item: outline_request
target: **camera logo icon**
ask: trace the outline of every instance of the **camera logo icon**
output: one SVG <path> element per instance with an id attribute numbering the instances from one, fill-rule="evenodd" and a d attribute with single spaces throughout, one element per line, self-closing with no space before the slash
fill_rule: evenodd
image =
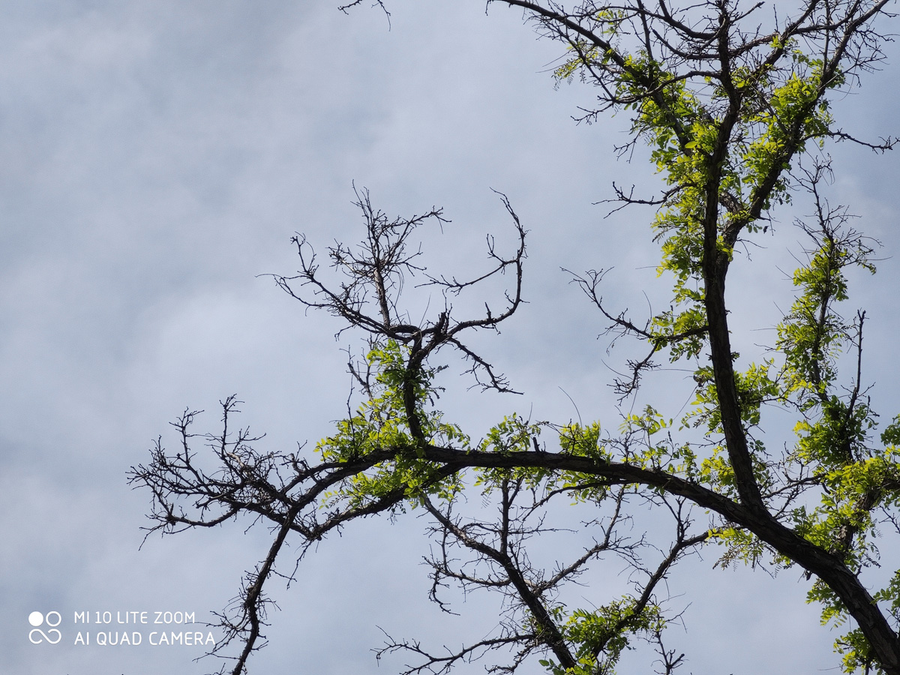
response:
<path id="1" fill-rule="evenodd" d="M 60 642 L 62 636 L 60 631 L 56 627 L 60 625 L 61 621 L 61 614 L 56 611 L 50 611 L 45 615 L 38 611 L 32 611 L 28 617 L 28 623 L 33 627 L 29 634 L 29 641 L 34 644 L 40 644 L 45 642 L 49 644 L 56 644 Z M 47 629 L 46 633 L 41 627 L 46 625 Z"/>

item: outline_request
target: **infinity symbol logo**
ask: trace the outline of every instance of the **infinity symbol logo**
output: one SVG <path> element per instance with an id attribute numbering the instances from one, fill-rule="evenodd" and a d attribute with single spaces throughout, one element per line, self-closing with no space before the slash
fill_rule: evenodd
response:
<path id="1" fill-rule="evenodd" d="M 29 624 L 35 627 L 29 633 L 29 640 L 34 644 L 40 644 L 45 641 L 50 644 L 57 644 L 61 639 L 61 632 L 56 628 L 61 622 L 61 616 L 59 612 L 53 611 L 47 613 L 46 617 L 40 612 L 35 611 L 30 614 L 28 618 Z M 46 622 L 49 628 L 46 633 L 38 627 Z"/>

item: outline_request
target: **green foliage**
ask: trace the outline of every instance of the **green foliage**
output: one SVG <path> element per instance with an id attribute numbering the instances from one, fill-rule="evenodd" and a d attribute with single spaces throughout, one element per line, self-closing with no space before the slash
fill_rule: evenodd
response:
<path id="1" fill-rule="evenodd" d="M 601 461 L 609 461 L 610 456 L 601 440 L 601 428 L 599 423 L 595 422 L 586 426 L 574 423 L 570 423 L 560 428 L 559 433 L 560 450 L 567 454 L 597 459 Z"/>
<path id="2" fill-rule="evenodd" d="M 353 509 L 361 509 L 400 490 L 413 499 L 423 491 L 447 497 L 459 486 L 457 477 L 438 478 L 439 465 L 420 459 L 419 445 L 410 433 L 408 413 L 404 401 L 404 388 L 412 380 L 416 413 L 427 443 L 468 448 L 469 439 L 458 426 L 445 423 L 440 412 L 426 405 L 436 393 L 432 385 L 434 369 L 423 369 L 411 372 L 406 363 L 409 350 L 391 339 L 383 345 L 375 345 L 367 356 L 368 365 L 375 375 L 370 397 L 360 405 L 355 415 L 337 422 L 337 432 L 316 445 L 324 462 L 340 464 L 350 463 L 374 454 L 385 455 L 385 460 L 376 464 L 368 471 L 356 473 L 336 491 L 326 494 L 326 506 L 333 507 L 342 502 Z"/>
<path id="3" fill-rule="evenodd" d="M 710 539 L 713 543 L 717 543 L 725 547 L 725 551 L 720 557 L 716 565 L 726 568 L 738 562 L 754 567 L 763 562 L 763 558 L 769 551 L 759 539 L 744 529 L 726 526 L 712 530 Z"/>
<path id="4" fill-rule="evenodd" d="M 776 346 L 785 357 L 784 376 L 786 395 L 797 397 L 802 410 L 807 411 L 823 401 L 836 376 L 836 360 L 851 341 L 853 325 L 846 322 L 834 309 L 834 304 L 848 299 L 847 283 L 844 270 L 854 265 L 874 273 L 874 267 L 869 261 L 872 250 L 860 235 L 853 231 L 842 232 L 840 223 L 829 222 L 823 217 L 820 231 L 808 231 L 817 244 L 807 264 L 798 268 L 793 277 L 793 283 L 800 291 L 789 313 L 778 327 L 778 339 Z"/>
<path id="5" fill-rule="evenodd" d="M 540 660 L 541 665 L 554 675 L 614 675 L 616 667 L 624 651 L 631 649 L 631 637 L 642 634 L 649 636 L 660 634 L 666 624 L 659 606 L 642 604 L 634 597 L 627 596 L 594 610 L 578 609 L 571 613 L 563 625 L 564 635 L 572 644 L 577 645 L 577 665 L 573 668 L 563 668 L 552 660 Z"/>
<path id="6" fill-rule="evenodd" d="M 826 93 L 847 81 L 844 73 L 821 57 L 808 54 L 796 39 L 781 40 L 777 35 L 770 44 L 774 54 L 784 53 L 791 66 L 777 68 L 774 60 L 733 67 L 727 80 L 706 80 L 712 91 L 705 100 L 645 50 L 627 54 L 619 44 L 606 50 L 581 44 L 555 75 L 568 80 L 579 74 L 588 81 L 598 72 L 614 72 L 614 108 L 632 113 L 632 133 L 648 142 L 653 162 L 669 188 L 652 226 L 663 255 L 658 271 L 673 278 L 671 308 L 650 318 L 648 339 L 657 350 L 668 349 L 669 361 L 697 361 L 707 348 L 704 270 L 704 224 L 711 196 L 727 208 L 718 211 L 717 252 L 730 263 L 735 232 L 758 233 L 763 216 L 773 205 L 791 200 L 791 168 L 811 140 L 821 144 L 829 134 L 833 121 Z M 780 463 L 771 461 L 760 441 L 751 441 L 753 469 L 761 489 L 777 489 L 776 473 L 816 476 L 823 490 L 819 504 L 801 504 L 791 511 L 796 532 L 826 550 L 838 553 L 856 570 L 877 554 L 871 539 L 875 528 L 874 507 L 897 502 L 897 447 L 900 443 L 900 417 L 880 434 L 884 450 L 872 449 L 870 436 L 878 423 L 858 380 L 842 388 L 838 372 L 839 359 L 860 346 L 863 319 L 847 322 L 834 307 L 848 298 L 846 270 L 853 266 L 874 272 L 870 247 L 861 235 L 845 228 L 846 212 L 830 210 L 818 199 L 818 175 L 812 185 L 818 210 L 818 227 L 805 229 L 816 245 L 792 278 L 798 293 L 790 311 L 777 328 L 776 356 L 733 373 L 745 433 L 760 425 L 765 402 L 791 406 L 802 414 L 795 428 L 797 444 Z M 675 447 L 690 448 L 690 444 L 658 444 L 648 438 L 665 429 L 665 422 L 648 406 L 643 415 L 628 415 L 622 429 L 628 435 L 640 430 L 648 436 L 641 453 L 630 452 L 623 460 L 644 467 L 666 467 L 737 500 L 738 493 L 734 469 L 722 442 L 722 411 L 711 365 L 695 366 L 696 395 L 680 427 L 700 429 L 711 442 L 711 453 L 699 460 L 691 449 L 681 465 L 666 456 Z M 726 546 L 720 564 L 741 561 L 755 566 L 766 551 L 758 539 L 743 529 L 725 525 L 712 531 L 712 540 Z M 872 657 L 862 634 L 854 629 L 836 642 L 847 673 L 871 663 Z M 823 604 L 823 622 L 841 622 L 847 615 L 833 592 L 818 581 L 808 599 Z M 622 26 L 622 16 L 598 16 L 611 47 Z M 896 581 L 877 596 L 888 603 L 899 602 Z M 736 117 L 730 104 L 737 96 L 743 102 Z"/>
<path id="7" fill-rule="evenodd" d="M 775 361 L 769 358 L 762 365 L 751 363 L 745 372 L 735 372 L 735 381 L 741 405 L 741 416 L 748 429 L 759 425 L 761 420 L 761 407 L 764 403 L 778 400 L 783 394 L 778 382 L 771 378 L 770 373 Z M 692 409 L 685 415 L 682 421 L 683 427 L 703 427 L 707 434 L 722 434 L 721 413 L 718 402 L 718 398 L 711 367 L 702 367 L 695 371 L 694 378 L 698 385 L 692 405 Z"/>
<path id="8" fill-rule="evenodd" d="M 537 444 L 544 425 L 531 423 L 514 412 L 489 430 L 482 441 L 477 446 L 478 451 L 497 453 L 503 455 L 514 453 L 532 451 Z M 519 481 L 531 488 L 536 488 L 552 473 L 546 470 L 518 467 L 511 469 L 478 469 L 475 485 L 483 487 L 483 494 L 488 494 L 507 481 Z"/>

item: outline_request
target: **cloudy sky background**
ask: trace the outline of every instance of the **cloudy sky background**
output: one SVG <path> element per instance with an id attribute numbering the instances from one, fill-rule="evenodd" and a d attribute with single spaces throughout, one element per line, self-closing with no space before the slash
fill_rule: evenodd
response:
<path id="1" fill-rule="evenodd" d="M 455 363 L 445 377 L 444 408 L 475 435 L 512 409 L 559 422 L 578 416 L 618 424 L 608 382 L 626 350 L 605 351 L 601 320 L 560 269 L 614 268 L 604 292 L 620 306 L 644 311 L 643 286 L 655 278 L 648 212 L 634 209 L 603 220 L 611 181 L 655 185 L 643 164 L 614 161 L 612 146 L 624 140 L 624 116 L 589 127 L 571 122 L 578 105 L 590 105 L 591 90 L 578 85 L 554 87 L 550 73 L 561 47 L 537 39 L 515 10 L 444 0 L 394 3 L 390 30 L 382 13 L 362 7 L 345 17 L 330 3 L 27 1 L 0 1 L 0 482 L 0 672 L 22 675 L 139 675 L 210 672 L 219 664 L 191 661 L 201 650 L 184 647 L 75 647 L 73 611 L 189 610 L 204 620 L 234 597 L 242 572 L 265 554 L 268 533 L 240 525 L 141 543 L 149 496 L 126 486 L 126 469 L 147 459 L 152 442 L 184 408 L 207 410 L 200 426 L 215 431 L 218 401 L 234 392 L 243 401 L 241 423 L 267 435 L 262 448 L 287 449 L 321 438 L 344 410 L 349 383 L 342 347 L 333 318 L 305 313 L 264 275 L 298 268 L 289 237 L 303 231 L 320 250 L 337 238 L 355 242 L 362 222 L 352 203 L 352 183 L 370 188 L 374 204 L 394 216 L 441 206 L 453 223 L 424 237 L 437 270 L 458 274 L 485 269 L 484 235 L 513 244 L 508 217 L 492 188 L 506 193 L 530 234 L 524 307 L 501 335 L 482 342 L 485 353 L 526 395 L 514 398 L 470 392 Z M 434 647 L 479 639 L 496 624 L 493 601 L 470 597 L 453 619 L 427 603 L 425 522 L 410 516 L 394 524 L 369 520 L 322 544 L 291 588 L 269 587 L 279 604 L 267 648 L 250 662 L 256 673 L 394 673 L 402 660 L 376 662 L 370 650 L 383 642 L 379 627 Z M 835 667 L 830 634 L 803 600 L 806 586 L 797 575 L 728 570 L 701 575 L 712 559 L 676 572 L 671 592 L 683 595 L 686 631 L 674 628 L 671 643 L 687 653 L 686 673 L 815 672 Z M 879 275 L 858 280 L 854 303 L 869 309 L 866 370 L 878 408 L 888 420 L 900 407 L 896 368 L 900 275 L 896 154 L 882 157 L 846 145 L 833 148 L 837 172 L 832 198 L 864 217 L 859 226 L 884 244 Z M 787 270 L 802 241 L 786 212 L 749 267 L 737 268 L 729 289 L 738 328 L 771 325 L 790 304 Z M 844 127 L 866 137 L 896 134 L 897 49 L 889 44 L 890 65 L 836 105 Z M 33 610 L 62 612 L 65 632 L 59 645 L 30 645 L 26 617 Z M 682 372 L 661 375 L 677 394 L 660 404 L 676 415 L 689 395 Z M 763 330 L 735 338 L 743 351 L 773 338 Z M 623 661 L 623 673 L 646 673 L 646 660 Z M 600 598 L 608 579 L 586 579 Z M 483 672 L 478 663 L 459 672 Z"/>

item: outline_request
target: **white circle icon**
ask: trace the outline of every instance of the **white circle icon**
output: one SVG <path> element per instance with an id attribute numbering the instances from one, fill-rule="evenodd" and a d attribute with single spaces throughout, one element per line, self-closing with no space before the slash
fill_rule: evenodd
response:
<path id="1" fill-rule="evenodd" d="M 44 617 L 42 613 L 38 611 L 33 611 L 28 617 L 29 624 L 35 627 L 41 626 L 44 621 Z"/>

